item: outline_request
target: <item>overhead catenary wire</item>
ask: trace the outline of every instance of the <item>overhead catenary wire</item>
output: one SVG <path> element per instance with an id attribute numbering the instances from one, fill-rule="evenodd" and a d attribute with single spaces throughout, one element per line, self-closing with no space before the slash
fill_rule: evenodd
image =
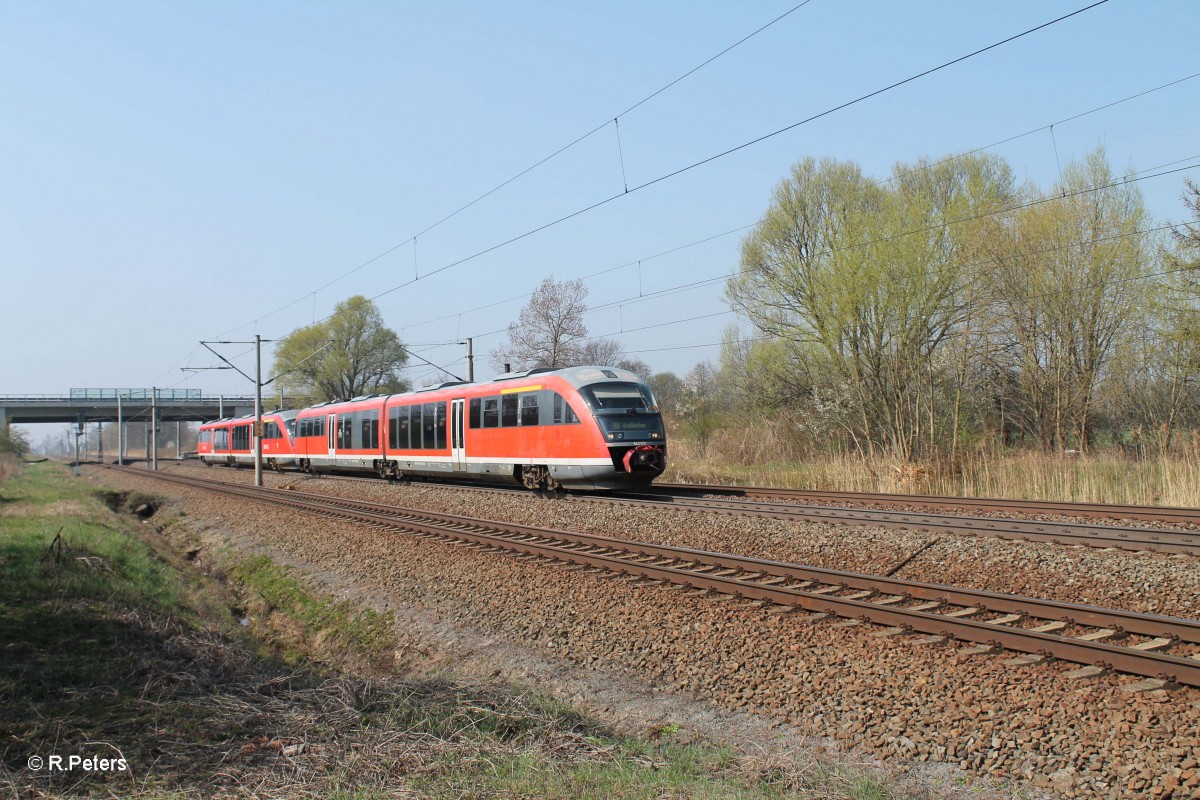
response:
<path id="1" fill-rule="evenodd" d="M 322 285 L 312 293 L 320 292 L 411 243 L 414 249 L 414 281 L 419 279 L 416 260 L 416 242 L 419 237 L 432 231 L 482 201 L 604 129 L 610 124 L 619 125 L 619 119 L 646 103 L 784 19 L 807 4 L 812 0 L 803 0 L 796 5 L 699 64 L 610 118 L 606 117 L 603 122 L 488 190 L 405 239 Z M 258 318 L 264 319 L 290 307 L 307 298 L 309 293 Z M 245 324 L 226 332 L 223 336 L 238 330 Z M 622 170 L 624 170 L 622 153 Z"/>
<path id="2" fill-rule="evenodd" d="M 1057 120 L 970 150 L 932 162 L 913 166 L 912 171 L 921 172 L 974 155 L 1060 125 L 1065 124 L 1200 77 L 1200 71 L 1185 76 Z M 580 280 L 586 280 L 630 267 L 671 254 L 753 228 L 760 223 L 756 221 L 636 259 L 580 276 Z M 531 291 L 468 309 L 401 326 L 401 331 L 468 314 L 531 297 Z M 881 185 L 895 180 L 897 176 L 893 175 L 876 181 L 874 185 Z"/>
<path id="3" fill-rule="evenodd" d="M 1027 296 L 1021 299 L 1029 301 L 1060 295 L 1075 290 L 1089 290 L 1117 284 L 1126 284 L 1195 271 L 1194 266 L 1184 266 L 1116 279 L 1104 284 L 1097 282 L 1087 283 L 1079 287 L 1064 287 Z M 1178 224 L 1165 224 L 1160 226 L 1106 237 L 1075 242 L 1072 246 L 1079 247 L 1180 228 Z M 725 345 L 729 340 L 717 342 L 648 349 L 626 350 L 627 354 L 635 355 L 645 353 L 704 348 Z M 776 334 L 750 337 L 738 337 L 733 343 L 751 343 L 782 338 Z M 717 315 L 711 314 L 697 316 L 649 326 L 639 330 L 689 322 Z M 1026 252 L 1021 255 L 1029 256 L 1058 251 L 1061 245 Z M 969 263 L 965 266 L 973 267 L 999 263 L 994 259 Z M 962 307 L 963 311 L 979 308 L 986 302 L 967 303 Z M 1181 311 L 1200 312 L 1200 309 L 1171 309 Z M 735 308 L 718 314 L 739 313 Z"/>
<path id="4" fill-rule="evenodd" d="M 1058 195 L 1051 195 L 1024 203 L 1004 207 L 968 217 L 952 220 L 875 239 L 834 248 L 827 248 L 813 255 L 828 255 L 839 252 L 887 242 L 956 225 L 1022 210 L 1049 202 L 1056 202 L 1118 186 L 1130 184 L 1200 167 L 1200 162 L 1161 172 L 1152 172 L 1158 169 L 1194 159 L 1200 158 L 1200 153 L 1182 159 L 1178 159 L 1131 173 L 1120 179 L 1106 183 L 1088 187 L 1070 193 L 1064 192 Z M 722 274 L 645 294 L 639 290 L 639 294 L 590 308 L 585 313 L 591 313 L 650 300 L 728 280 L 730 276 Z M 733 233 L 752 227 L 758 223 L 737 228 L 685 245 L 667 250 L 642 260 L 653 258 Z M 505 327 L 485 332 L 473 334 L 472 338 L 478 340 L 505 332 L 509 328 Z M 639 259 L 618 267 L 610 268 L 592 274 L 596 275 L 639 263 Z M 1169 225 L 1152 230 L 1163 230 L 1174 227 Z M 443 318 L 453 318 L 456 314 L 450 314 Z M 444 347 L 458 342 L 447 342 Z M 438 349 L 438 345 L 429 349 Z M 651 327 L 660 327 L 663 325 L 656 325 Z M 432 362 L 426 362 L 436 367 Z"/>
<path id="5" fill-rule="evenodd" d="M 1109 2 L 1109 0 L 1098 0 L 1089 5 L 996 42 L 833 107 L 781 128 L 649 180 L 620 193 L 615 194 L 517 235 L 428 272 L 422 277 L 427 278 L 463 264 L 604 206 L 618 199 L 658 184 L 812 122 L 977 56 Z M 369 300 L 374 301 L 410 285 L 416 281 L 407 281 L 373 296 Z"/>
<path id="6" fill-rule="evenodd" d="M 858 104 L 1020 39 L 1108 3 L 1110 0 L 1098 0 L 1088 5 L 917 73 L 773 131 L 644 182 L 629 189 L 596 202 L 425 273 L 421 278 L 427 278 L 466 263 L 606 205 L 620 198 L 653 186 L 822 118 Z M 416 278 L 394 286 L 367 299 L 372 302 L 418 282 Z M 405 240 L 391 250 L 407 244 L 409 240 Z M 259 320 L 277 312 L 273 311 Z"/>
<path id="7" fill-rule="evenodd" d="M 1200 161 L 1186 166 L 1134 178 L 1130 176 L 1114 181 L 1085 188 L 1074 192 L 1052 195 L 1025 203 L 1005 207 L 981 214 L 949 221 L 935 226 L 929 226 L 837 248 L 829 248 L 816 252 L 814 256 L 828 255 L 873 244 L 879 244 L 913 235 L 1025 209 L 1048 202 L 1056 202 L 1122 185 L 1130 184 L 1200 167 Z M 646 295 L 632 296 L 589 308 L 585 313 L 592 313 L 648 300 L 729 280 L 727 273 L 667 288 Z M 1089 241 L 1099 242 L 1135 235 L 1143 235 L 1178 228 L 1173 223 L 1153 228 Z M 1140 171 L 1149 172 L 1184 161 L 1200 158 L 1200 154 L 1183 159 L 1179 159 Z M 475 340 L 506 332 L 506 327 L 472 335 Z M 646 327 L 662 327 L 666 323 Z M 979 263 L 994 263 L 993 260 Z M 689 318 L 678 322 L 693 320 Z"/>

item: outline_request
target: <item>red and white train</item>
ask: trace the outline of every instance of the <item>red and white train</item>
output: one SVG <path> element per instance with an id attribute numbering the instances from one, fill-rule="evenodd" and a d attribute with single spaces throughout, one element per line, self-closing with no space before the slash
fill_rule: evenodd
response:
<path id="1" fill-rule="evenodd" d="M 229 418 L 206 423 L 200 426 L 197 451 L 200 459 L 207 465 L 218 464 L 233 466 L 254 465 L 254 452 L 252 448 L 254 415 L 239 418 Z M 262 447 L 264 464 L 269 468 L 278 469 L 295 466 L 294 447 L 294 421 L 299 411 L 277 411 L 263 414 L 264 431 Z"/>
<path id="2" fill-rule="evenodd" d="M 615 489 L 648 485 L 666 467 L 666 440 L 660 412 L 649 387 L 634 373 L 609 367 L 575 367 L 556 370 L 539 369 L 501 375 L 486 383 L 446 383 L 407 393 L 367 396 L 264 416 L 263 461 L 274 467 L 295 466 L 306 471 L 369 471 L 391 480 L 416 476 L 517 483 L 533 488 Z M 207 423 L 201 427 L 199 458 L 206 463 L 253 464 L 251 417 Z"/>

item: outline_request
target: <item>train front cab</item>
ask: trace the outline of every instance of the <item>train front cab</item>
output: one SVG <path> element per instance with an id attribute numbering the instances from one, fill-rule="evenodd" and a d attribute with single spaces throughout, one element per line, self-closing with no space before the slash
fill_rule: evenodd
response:
<path id="1" fill-rule="evenodd" d="M 637 375 L 621 369 L 598 367 L 578 367 L 559 370 L 538 370 L 499 376 L 488 384 L 472 385 L 467 392 L 462 460 L 472 479 L 522 483 L 529 488 L 565 488 L 581 490 L 608 490 L 646 486 L 666 468 L 665 431 L 652 394 Z"/>

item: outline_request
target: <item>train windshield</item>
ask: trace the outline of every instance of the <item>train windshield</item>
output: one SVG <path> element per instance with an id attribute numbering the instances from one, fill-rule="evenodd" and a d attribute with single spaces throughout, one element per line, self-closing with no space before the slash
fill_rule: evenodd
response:
<path id="1" fill-rule="evenodd" d="M 649 388 L 645 385 L 629 382 L 607 382 L 583 387 L 580 392 L 595 412 L 616 412 L 620 413 L 657 412 L 658 406 Z"/>

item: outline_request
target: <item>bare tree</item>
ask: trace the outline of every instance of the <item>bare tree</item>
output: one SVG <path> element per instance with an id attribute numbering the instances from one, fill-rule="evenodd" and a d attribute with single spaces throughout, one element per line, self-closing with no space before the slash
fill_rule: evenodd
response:
<path id="1" fill-rule="evenodd" d="M 580 364 L 609 366 L 617 364 L 624 354 L 623 347 L 616 339 L 608 338 L 590 339 L 581 349 L 579 360 Z"/>
<path id="2" fill-rule="evenodd" d="M 581 363 L 588 333 L 583 322 L 587 292 L 582 280 L 555 282 L 552 275 L 545 279 L 534 293 L 528 305 L 521 310 L 518 320 L 508 326 L 508 341 L 490 352 L 490 362 L 493 368 L 500 369 L 508 362 L 515 371 L 541 367 L 557 369 Z"/>

